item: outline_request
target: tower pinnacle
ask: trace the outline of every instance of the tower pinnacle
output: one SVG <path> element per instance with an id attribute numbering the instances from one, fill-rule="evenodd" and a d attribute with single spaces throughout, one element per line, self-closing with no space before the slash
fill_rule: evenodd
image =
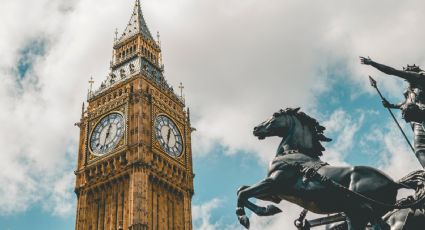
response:
<path id="1" fill-rule="evenodd" d="M 132 13 L 124 31 L 121 36 L 117 36 L 117 31 L 114 41 L 112 55 L 112 59 L 110 63 L 110 71 L 105 80 L 101 82 L 99 89 L 96 90 L 89 93 L 88 99 L 92 100 L 115 85 L 133 78 L 142 77 L 147 79 L 162 89 L 168 91 L 175 96 L 177 100 L 184 104 L 183 96 L 179 96 L 175 94 L 172 87 L 167 82 L 164 77 L 164 66 L 162 60 L 160 35 L 158 31 L 156 39 L 155 40 L 150 32 L 143 16 L 140 0 L 135 0 L 135 2 Z"/>
<path id="2" fill-rule="evenodd" d="M 93 85 L 94 81 L 92 76 L 91 76 L 88 82 L 89 84 L 88 94 L 88 98 L 90 98 L 92 96 L 93 92 Z"/>
<path id="3" fill-rule="evenodd" d="M 179 86 L 180 92 L 180 96 L 183 100 L 183 91 L 184 87 L 181 81 Z"/>
<path id="4" fill-rule="evenodd" d="M 118 43 L 123 41 L 137 34 L 141 34 L 147 38 L 149 40 L 155 41 L 154 40 L 148 28 L 144 18 L 143 15 L 141 7 L 140 0 L 136 0 L 132 15 L 123 33 L 119 39 L 117 41 Z"/>

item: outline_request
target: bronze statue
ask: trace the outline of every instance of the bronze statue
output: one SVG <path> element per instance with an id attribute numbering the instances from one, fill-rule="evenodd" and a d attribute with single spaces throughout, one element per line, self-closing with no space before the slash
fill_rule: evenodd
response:
<path id="1" fill-rule="evenodd" d="M 407 81 L 409 85 L 404 93 L 405 100 L 397 104 L 391 104 L 378 92 L 381 96 L 384 107 L 388 108 L 394 119 L 394 116 L 389 109 L 400 109 L 406 122 L 410 122 L 414 135 L 414 149 L 411 145 L 403 131 L 402 132 L 422 166 L 425 167 L 425 133 L 424 128 L 425 112 L 425 97 L 424 93 L 425 85 L 425 76 L 424 72 L 420 67 L 415 65 L 403 67 L 403 70 L 397 70 L 391 67 L 374 62 L 370 58 L 360 57 L 362 64 L 370 65 L 387 74 L 397 76 Z M 414 226 L 425 226 L 425 210 L 423 207 L 420 209 L 405 209 L 392 211 L 386 214 L 383 218 L 391 227 L 391 230 L 416 229 Z M 370 78 L 372 83 L 374 79 Z M 376 81 L 374 86 L 376 89 Z M 395 120 L 397 124 L 399 123 Z"/>
<path id="2" fill-rule="evenodd" d="M 323 134 L 325 127 L 321 126 L 315 119 L 302 112 L 298 108 L 294 109 L 289 108 L 275 113 L 272 117 L 254 128 L 253 134 L 260 139 L 272 136 L 278 136 L 282 138 L 276 154 L 269 167 L 267 178 L 252 186 L 242 186 L 238 191 L 237 207 L 236 212 L 239 221 L 244 227 L 249 228 L 249 220 L 245 213 L 245 207 L 261 216 L 270 216 L 282 211 L 274 205 L 262 207 L 250 202 L 250 198 L 255 198 L 276 203 L 285 200 L 296 204 L 310 211 L 321 214 L 343 213 L 348 230 L 364 230 L 369 222 L 376 229 L 384 229 L 389 226 L 381 219 L 384 214 L 395 209 L 417 208 L 422 207 L 425 201 L 425 171 L 419 170 L 411 173 L 398 181 L 394 181 L 388 176 L 379 170 L 365 166 L 343 167 L 334 167 L 320 160 L 324 148 L 321 144 L 322 141 L 332 141 Z M 397 193 L 400 188 L 415 189 L 415 196 L 406 199 L 396 200 Z M 298 229 L 308 229 L 308 226 L 298 225 Z M 303 215 L 305 218 L 306 210 Z"/>
<path id="3" fill-rule="evenodd" d="M 398 70 L 393 68 L 376 62 L 370 59 L 371 58 L 360 57 L 361 63 L 367 65 L 371 65 L 385 74 L 392 75 L 402 78 L 408 82 L 408 86 L 404 94 L 405 100 L 397 104 L 391 104 L 384 98 L 382 102 L 385 107 L 392 109 L 399 109 L 402 111 L 403 117 L 406 122 L 410 122 L 414 135 L 414 148 L 415 154 L 424 169 L 425 167 L 425 95 L 425 73 L 419 66 L 413 65 L 408 65 L 402 70 Z"/>

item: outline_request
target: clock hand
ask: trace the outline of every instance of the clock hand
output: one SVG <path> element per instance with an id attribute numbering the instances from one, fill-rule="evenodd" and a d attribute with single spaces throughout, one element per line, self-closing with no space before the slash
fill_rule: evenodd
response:
<path id="1" fill-rule="evenodd" d="M 105 146 L 107 137 L 105 137 L 104 141 L 102 146 Z"/>
<path id="2" fill-rule="evenodd" d="M 104 140 L 104 144 L 103 145 L 107 144 L 106 143 L 106 141 L 110 133 L 109 134 L 112 125 L 111 123 L 108 127 L 106 135 Z"/>
<path id="3" fill-rule="evenodd" d="M 171 128 L 168 129 L 167 138 L 167 145 L 169 145 L 170 137 L 171 132 Z"/>
<path id="4" fill-rule="evenodd" d="M 106 137 L 108 137 L 109 136 L 112 125 L 111 123 L 108 127 L 107 134 L 106 132 Z"/>

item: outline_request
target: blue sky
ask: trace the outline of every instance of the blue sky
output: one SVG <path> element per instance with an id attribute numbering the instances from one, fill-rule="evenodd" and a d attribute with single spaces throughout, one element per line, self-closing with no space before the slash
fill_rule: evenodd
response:
<path id="1" fill-rule="evenodd" d="M 252 184 L 265 177 L 267 164 L 273 155 L 279 141 L 276 137 L 260 141 L 252 136 L 252 128 L 279 109 L 298 105 L 328 128 L 326 134 L 334 140 L 327 144 L 324 160 L 337 165 L 359 164 L 378 167 L 397 179 L 419 166 L 374 90 L 369 85 L 367 74 L 376 77 L 379 87 L 391 102 L 400 102 L 405 85 L 403 81 L 382 74 L 370 67 L 360 65 L 358 55 L 365 55 L 398 68 L 407 64 L 425 65 L 425 35 L 420 22 L 425 20 L 423 12 L 424 3 L 415 0 L 406 5 L 395 1 L 357 1 L 353 3 L 337 1 L 285 1 L 271 0 L 266 4 L 258 0 L 177 1 L 167 0 L 153 1 L 141 1 L 145 17 L 152 34 L 160 30 L 164 59 L 166 80 L 176 88 L 181 80 L 184 84 L 187 104 L 191 109 L 192 121 L 197 130 L 193 135 L 195 182 L 195 195 L 193 199 L 193 212 L 195 230 L 238 229 L 235 211 L 236 190 L 239 186 Z M 0 229 L 74 229 L 75 216 L 74 174 L 78 129 L 72 125 L 79 119 L 81 104 L 86 98 L 88 77 L 94 76 L 96 88 L 108 73 L 114 29 L 123 30 L 132 10 L 133 0 L 126 0 L 119 4 L 112 0 L 96 1 L 6 0 L 0 10 L 1 41 L 0 46 L 0 104 L 6 113 L 0 113 L 0 143 L 2 150 L 0 157 L 0 184 L 7 185 L 0 188 Z M 254 229 L 274 230 L 286 226 L 291 227 L 301 208 L 282 202 L 283 213 L 271 218 L 251 217 Z M 399 111 L 394 111 L 407 134 L 411 137 L 410 128 L 401 120 Z M 18 16 L 22 9 L 31 9 L 25 17 Z"/>

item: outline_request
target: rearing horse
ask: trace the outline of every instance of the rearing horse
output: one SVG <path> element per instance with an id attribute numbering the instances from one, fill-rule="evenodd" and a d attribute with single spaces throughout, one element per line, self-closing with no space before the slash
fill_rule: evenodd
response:
<path id="1" fill-rule="evenodd" d="M 396 182 L 379 170 L 371 167 L 362 166 L 346 167 L 332 167 L 320 160 L 324 148 L 320 142 L 324 141 L 328 142 L 332 140 L 323 135 L 325 128 L 314 119 L 302 112 L 299 112 L 299 108 L 293 109 L 290 108 L 274 113 L 272 117 L 254 128 L 253 134 L 260 139 L 272 136 L 278 136 L 282 138 L 276 154 L 269 167 L 267 178 L 252 186 L 242 186 L 237 193 L 238 197 L 236 213 L 241 224 L 247 228 L 250 226 L 248 218 L 245 213 L 244 206 L 260 216 L 270 216 L 282 211 L 272 204 L 262 208 L 248 200 L 254 197 L 258 199 L 278 203 L 282 200 L 287 200 L 315 213 L 326 214 L 344 212 L 347 218 L 348 230 L 364 230 L 367 224 L 371 223 L 374 229 L 381 229 L 384 223 L 381 218 L 385 213 L 396 208 L 423 206 L 424 195 L 425 171 L 414 172 Z M 397 193 L 400 188 L 416 189 L 415 199 L 403 203 L 396 200 Z"/>

